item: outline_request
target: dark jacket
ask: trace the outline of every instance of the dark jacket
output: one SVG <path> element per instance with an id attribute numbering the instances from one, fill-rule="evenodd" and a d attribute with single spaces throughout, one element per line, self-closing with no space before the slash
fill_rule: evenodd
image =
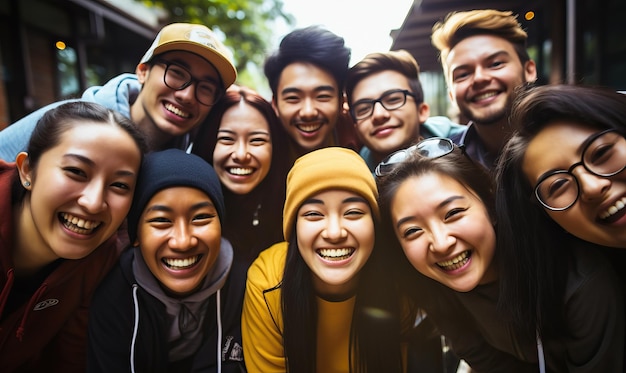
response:
<path id="1" fill-rule="evenodd" d="M 592 247 L 571 247 L 575 252 L 574 261 L 569 267 L 567 286 L 563 295 L 564 310 L 563 315 L 568 335 L 544 337 L 542 341 L 547 372 L 623 372 L 624 342 L 625 329 L 624 320 L 624 305 L 622 284 L 604 256 Z M 479 372 L 538 372 L 538 350 L 533 329 L 521 333 L 505 320 L 502 313 L 496 308 L 499 291 L 497 282 L 480 286 L 466 293 L 456 292 L 442 286 L 436 293 L 435 304 L 425 306 L 429 315 L 451 341 L 453 350 Z"/>
<path id="2" fill-rule="evenodd" d="M 222 334 L 219 352 L 221 356 L 221 372 L 245 372 L 239 327 L 241 314 L 234 311 L 228 296 L 231 283 L 230 278 L 220 291 L 210 297 L 204 325 L 205 337 L 199 349 L 187 359 L 173 363 L 169 363 L 169 352 L 166 313 L 164 304 L 138 285 L 132 267 L 135 249 L 127 249 L 122 255 L 118 264 L 98 289 L 93 302 L 89 323 L 88 372 L 145 372 L 149 373 L 170 372 L 219 372 L 217 365 L 217 353 L 218 324 Z M 217 299 L 218 295 L 220 299 L 219 311 L 221 322 L 217 321 L 218 310 Z"/>
<path id="3" fill-rule="evenodd" d="M 20 371 L 27 372 L 83 372 L 86 364 L 87 321 L 89 304 L 96 287 L 115 263 L 119 253 L 115 238 L 111 238 L 86 257 L 78 260 L 66 260 L 60 259 L 53 263 L 40 274 L 42 280 L 19 281 L 14 274 L 12 256 L 14 245 L 10 182 L 16 171 L 15 164 L 0 161 L 0 334 L 0 369 L 3 373 Z M 32 294 L 28 291 L 29 286 L 33 288 Z"/>

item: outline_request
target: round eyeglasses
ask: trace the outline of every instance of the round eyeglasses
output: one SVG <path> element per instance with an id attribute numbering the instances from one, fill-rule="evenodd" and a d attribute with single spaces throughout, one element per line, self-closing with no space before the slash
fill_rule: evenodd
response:
<path id="1" fill-rule="evenodd" d="M 398 163 L 402 163 L 414 153 L 418 154 L 423 157 L 432 158 L 436 158 L 444 156 L 452 152 L 455 146 L 451 139 L 440 137 L 431 137 L 423 140 L 405 149 L 399 150 L 390 155 L 377 165 L 375 170 L 375 174 L 378 178 L 384 176 L 390 173 Z"/>
<path id="2" fill-rule="evenodd" d="M 164 77 L 163 78 L 165 85 L 169 88 L 175 90 L 182 90 L 195 83 L 195 97 L 198 102 L 207 106 L 212 106 L 217 102 L 221 94 L 218 84 L 215 81 L 195 79 L 187 69 L 173 62 L 158 59 L 154 62 L 165 65 Z"/>
<path id="3" fill-rule="evenodd" d="M 375 100 L 367 99 L 360 100 L 352 105 L 351 111 L 353 118 L 357 121 L 365 119 L 369 117 L 373 114 L 374 108 L 376 103 L 380 103 L 382 107 L 389 111 L 397 110 L 406 104 L 407 96 L 415 97 L 414 94 L 407 90 L 399 90 L 392 90 L 387 92 Z"/>
<path id="4" fill-rule="evenodd" d="M 553 211 L 562 211 L 571 207 L 578 200 L 580 193 L 580 183 L 578 179 L 572 172 L 576 167 L 581 165 L 591 174 L 601 177 L 608 177 L 618 174 L 626 168 L 626 138 L 615 130 L 611 129 L 597 133 L 589 137 L 583 144 L 585 144 L 582 152 L 581 161 L 570 166 L 568 170 L 556 170 L 541 177 L 534 188 L 534 194 L 537 200 L 546 208 Z"/>

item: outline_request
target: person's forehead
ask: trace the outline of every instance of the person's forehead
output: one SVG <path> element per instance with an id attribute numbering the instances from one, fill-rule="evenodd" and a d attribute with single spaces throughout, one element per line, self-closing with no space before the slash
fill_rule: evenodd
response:
<path id="1" fill-rule="evenodd" d="M 410 89 L 408 78 L 401 73 L 395 70 L 383 70 L 367 76 L 360 80 L 354 87 L 352 101 L 355 101 L 361 98 L 370 98 L 374 99 L 386 92 L 393 89 Z"/>
<path id="2" fill-rule="evenodd" d="M 298 89 L 308 87 L 328 86 L 337 89 L 338 85 L 334 77 L 330 72 L 319 66 L 305 62 L 293 62 L 285 67 L 282 71 L 279 78 L 278 86 L 282 88 L 289 87 Z"/>
<path id="3" fill-rule="evenodd" d="M 204 58 L 194 53 L 180 50 L 173 50 L 155 56 L 156 59 L 166 60 L 168 62 L 173 62 L 186 68 L 199 77 L 220 77 L 219 73 L 213 64 Z"/>
<path id="4" fill-rule="evenodd" d="M 475 60 L 482 60 L 500 52 L 506 53 L 510 55 L 515 55 L 515 49 L 513 43 L 499 36 L 487 34 L 480 34 L 467 37 L 460 41 L 451 49 L 447 56 L 446 61 L 449 66 L 466 61 Z"/>
<path id="5" fill-rule="evenodd" d="M 595 134 L 598 130 L 589 126 L 568 121 L 558 120 L 545 125 L 529 142 L 523 158 L 523 167 L 528 176 L 532 175 L 536 177 L 542 173 L 552 169 L 566 169 L 574 162 L 579 161 L 582 153 L 584 143 L 591 135 Z"/>

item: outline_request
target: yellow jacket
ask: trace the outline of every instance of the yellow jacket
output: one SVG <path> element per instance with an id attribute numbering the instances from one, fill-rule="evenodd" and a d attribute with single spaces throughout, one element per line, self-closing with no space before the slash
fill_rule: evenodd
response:
<path id="1" fill-rule="evenodd" d="M 248 270 L 247 282 L 242 315 L 242 332 L 244 356 L 246 367 L 249 373 L 263 373 L 286 372 L 286 363 L 284 353 L 282 334 L 283 326 L 280 283 L 282 279 L 287 251 L 287 243 L 283 242 L 274 245 L 261 253 Z M 355 297 L 339 302 L 329 302 L 318 297 L 317 371 L 326 373 L 343 372 L 349 371 L 349 353 L 350 329 Z"/>

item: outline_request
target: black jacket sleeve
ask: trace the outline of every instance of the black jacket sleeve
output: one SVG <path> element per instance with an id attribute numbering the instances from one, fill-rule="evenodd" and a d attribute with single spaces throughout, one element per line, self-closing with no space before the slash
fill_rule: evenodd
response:
<path id="1" fill-rule="evenodd" d="M 125 280 L 119 264 L 111 272 L 96 291 L 91 306 L 88 327 L 88 335 L 87 372 L 131 372 L 131 344 L 135 313 L 133 309 L 132 295 L 132 288 Z"/>

